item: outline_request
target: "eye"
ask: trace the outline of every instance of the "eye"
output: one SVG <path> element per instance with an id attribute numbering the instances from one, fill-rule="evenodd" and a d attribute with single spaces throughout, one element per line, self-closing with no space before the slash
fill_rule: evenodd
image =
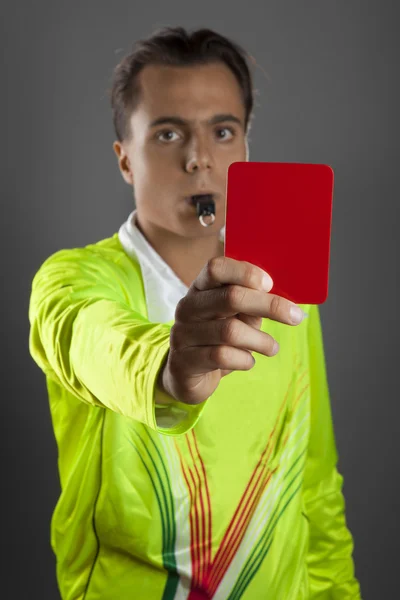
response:
<path id="1" fill-rule="evenodd" d="M 175 141 L 180 137 L 177 133 L 171 130 L 165 130 L 158 132 L 156 135 L 157 139 L 162 142 L 167 143 Z"/>
<path id="2" fill-rule="evenodd" d="M 225 140 L 230 139 L 234 137 L 235 133 L 233 129 L 226 127 L 222 127 L 224 128 L 219 128 L 216 130 L 217 136 L 220 140 Z"/>

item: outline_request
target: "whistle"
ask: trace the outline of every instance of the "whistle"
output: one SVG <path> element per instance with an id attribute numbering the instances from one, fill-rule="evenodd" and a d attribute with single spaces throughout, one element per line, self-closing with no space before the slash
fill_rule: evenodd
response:
<path id="1" fill-rule="evenodd" d="M 212 200 L 212 195 L 203 195 L 196 203 L 197 215 L 202 226 L 207 227 L 211 226 L 215 220 L 215 203 L 213 199 Z M 210 221 L 205 221 L 205 217 L 210 217 Z"/>

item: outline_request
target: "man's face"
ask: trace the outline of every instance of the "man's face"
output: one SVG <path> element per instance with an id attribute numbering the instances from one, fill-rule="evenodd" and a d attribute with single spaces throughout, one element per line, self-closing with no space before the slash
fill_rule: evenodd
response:
<path id="1" fill-rule="evenodd" d="M 224 63 L 187 67 L 175 67 L 152 65 L 145 67 L 139 76 L 140 100 L 130 119 L 132 135 L 130 142 L 115 143 L 114 147 L 124 179 L 134 187 L 139 223 L 159 227 L 185 237 L 214 236 L 225 223 L 225 206 L 227 171 L 230 163 L 247 160 L 247 151 L 245 129 L 245 109 L 240 88 L 235 76 Z M 192 196 L 206 193 L 213 194 L 216 208 L 216 219 L 213 227 L 205 228 L 200 225 L 196 213 L 196 205 L 190 200 Z"/>

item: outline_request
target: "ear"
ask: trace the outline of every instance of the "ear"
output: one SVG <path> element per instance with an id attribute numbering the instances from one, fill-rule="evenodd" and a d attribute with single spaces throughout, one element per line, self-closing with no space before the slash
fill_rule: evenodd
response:
<path id="1" fill-rule="evenodd" d="M 123 145 L 119 141 L 115 141 L 113 145 L 113 149 L 117 157 L 118 161 L 118 165 L 121 173 L 126 183 L 133 186 L 133 174 L 130 161 L 128 156 L 125 150 Z"/>
<path id="2" fill-rule="evenodd" d="M 249 160 L 249 144 L 247 135 L 245 140 L 246 156 L 246 162 L 250 161 Z"/>

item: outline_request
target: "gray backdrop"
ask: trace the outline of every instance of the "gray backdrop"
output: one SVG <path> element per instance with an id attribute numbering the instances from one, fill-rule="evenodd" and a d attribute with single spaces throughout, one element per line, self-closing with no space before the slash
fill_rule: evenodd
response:
<path id="1" fill-rule="evenodd" d="M 112 149 L 113 135 L 107 91 L 113 67 L 136 38 L 150 34 L 159 25 L 208 26 L 234 38 L 251 52 L 260 65 L 256 72 L 257 99 L 256 116 L 251 135 L 251 160 L 326 162 L 333 166 L 336 176 L 329 299 L 321 308 L 329 379 L 341 470 L 344 475 L 348 522 L 355 539 L 355 560 L 365 599 L 397 598 L 398 486 L 399 416 L 397 382 L 398 365 L 397 259 L 399 255 L 398 232 L 398 41 L 396 4 L 388 1 L 266 1 L 255 4 L 229 1 L 192 3 L 175 0 L 164 2 L 25 2 L 5 3 L 1 9 L 2 76 L 1 81 L 1 193 L 2 413 L 2 547 L 6 554 L 0 588 L 10 598 L 58 599 L 54 560 L 49 541 L 50 518 L 59 493 L 56 448 L 51 426 L 44 378 L 28 354 L 28 302 L 32 277 L 43 260 L 57 249 L 90 243 L 114 233 L 132 208 L 131 191 L 120 176 Z M 299 251 L 299 269 L 305 267 Z"/>

